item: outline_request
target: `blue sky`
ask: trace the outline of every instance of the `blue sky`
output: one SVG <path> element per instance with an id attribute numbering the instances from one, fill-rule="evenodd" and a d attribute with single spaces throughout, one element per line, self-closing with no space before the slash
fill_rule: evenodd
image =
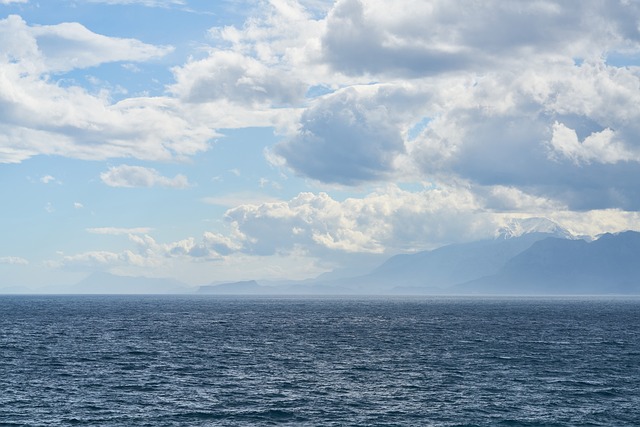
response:
<path id="1" fill-rule="evenodd" d="M 550 0 L 502 2 L 403 1 L 392 8 L 382 0 L 275 0 L 271 1 L 113 0 L 67 1 L 0 0 L 0 276 L 4 285 L 26 285 L 45 290 L 48 285 L 74 283 L 93 272 L 175 278 L 193 285 L 225 280 L 309 278 L 337 268 L 371 266 L 391 255 L 495 236 L 497 229 L 527 217 L 544 217 L 557 222 L 578 236 L 640 228 L 640 5 L 631 1 L 586 1 L 570 4 Z"/>

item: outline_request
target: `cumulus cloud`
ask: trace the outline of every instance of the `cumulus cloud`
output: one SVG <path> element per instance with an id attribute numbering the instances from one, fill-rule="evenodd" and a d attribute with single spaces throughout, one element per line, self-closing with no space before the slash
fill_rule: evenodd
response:
<path id="1" fill-rule="evenodd" d="M 192 58 L 185 64 L 171 68 L 176 82 L 168 86 L 169 92 L 186 105 L 192 115 L 218 128 L 230 128 L 264 126 L 275 127 L 279 133 L 294 129 L 302 107 L 306 102 L 306 92 L 313 86 L 329 81 L 333 84 L 343 80 L 320 61 L 319 39 L 324 25 L 323 20 L 312 16 L 313 11 L 325 11 L 328 5 L 314 0 L 303 2 L 307 7 L 295 0 L 272 1 L 252 4 L 250 16 L 242 26 L 231 26 L 213 27 L 208 31 L 212 42 L 205 57 Z"/>
<path id="2" fill-rule="evenodd" d="M 147 235 L 143 236 L 130 236 L 130 238 L 138 247 L 140 252 L 151 256 L 171 258 L 176 257 L 184 257 L 196 260 L 218 260 L 225 256 L 238 251 L 242 248 L 242 244 L 237 239 L 217 233 L 211 232 L 205 232 L 199 242 L 192 237 L 178 241 L 169 243 L 157 243 L 154 239 Z"/>
<path id="3" fill-rule="evenodd" d="M 615 163 L 620 161 L 631 160 L 638 161 L 640 158 L 637 157 L 616 140 L 615 132 L 608 128 L 598 132 L 594 132 L 582 141 L 579 141 L 576 131 L 559 122 L 555 122 L 552 129 L 551 145 L 554 151 L 576 163 L 589 163 L 593 161 L 604 163 Z"/>
<path id="4" fill-rule="evenodd" d="M 640 53 L 640 7 L 636 2 L 587 0 L 571 5 L 558 1 L 434 1 L 406 0 L 394 7 L 381 0 L 339 0 L 330 8 L 315 7 L 315 15 L 294 0 L 283 0 L 257 4 L 255 13 L 243 25 L 212 28 L 209 52 L 171 69 L 176 81 L 168 86 L 167 96 L 110 101 L 110 95 L 54 84 L 48 74 L 115 61 L 146 61 L 167 53 L 169 48 L 97 35 L 77 24 L 33 28 L 16 16 L 0 21 L 0 110 L 0 162 L 19 162 L 38 154 L 61 155 L 83 159 L 134 158 L 151 161 L 185 158 L 206 150 L 218 127 L 273 126 L 282 140 L 265 152 L 272 163 L 323 183 L 362 186 L 373 183 L 382 187 L 365 197 L 338 200 L 325 193 L 302 193 L 288 201 L 269 201 L 245 194 L 211 197 L 203 201 L 231 207 L 226 213 L 230 234 L 209 233 L 168 243 L 157 242 L 143 229 L 101 229 L 106 233 L 127 234 L 137 249 L 118 253 L 93 252 L 65 258 L 69 264 L 157 264 L 172 260 L 219 260 L 243 254 L 265 256 L 348 254 L 380 254 L 434 247 L 450 242 L 492 236 L 496 226 L 512 217 L 543 216 L 554 219 L 578 234 L 637 227 L 640 204 L 640 69 L 629 61 Z M 189 184 L 185 176 L 164 177 L 155 169 L 121 164 L 100 175 L 106 185 L 183 188 Z M 406 191 L 384 182 L 427 183 L 421 191 Z M 176 2 L 138 0 L 138 5 L 165 6 Z M 621 67 L 609 59 L 616 55 L 629 62 Z M 130 3 L 135 0 L 103 0 L 112 3 Z M 68 43 L 75 36 L 80 44 Z"/>
<path id="5" fill-rule="evenodd" d="M 324 56 L 336 69 L 352 75 L 369 74 L 421 77 L 448 72 L 484 70 L 524 59 L 530 61 L 538 55 L 556 58 L 560 56 L 589 58 L 610 47 L 637 47 L 640 37 L 640 33 L 632 17 L 638 16 L 639 6 L 630 2 L 603 3 L 598 1 L 583 1 L 577 6 L 555 1 L 534 2 L 526 1 L 503 2 L 499 1 L 464 2 L 406 0 L 401 7 L 389 8 L 385 1 L 338 0 L 328 17 L 322 43 Z"/>
<path id="6" fill-rule="evenodd" d="M 481 205 L 469 191 L 443 187 L 416 192 L 408 192 L 391 185 L 387 190 L 370 194 L 362 199 L 350 198 L 343 201 L 335 200 L 325 193 L 302 193 L 289 201 L 240 206 L 227 211 L 226 218 L 245 238 L 245 250 L 261 255 L 267 255 L 283 251 L 289 251 L 296 246 L 305 247 L 316 254 L 334 251 L 345 253 L 375 253 L 394 252 L 422 246 L 434 246 L 464 237 L 470 239 L 481 236 L 493 227 L 486 227 L 491 221 L 490 217 L 475 213 Z"/>
<path id="7" fill-rule="evenodd" d="M 154 186 L 182 189 L 190 186 L 186 176 L 179 174 L 172 178 L 162 176 L 156 169 L 137 166 L 121 165 L 108 168 L 109 170 L 100 174 L 101 180 L 107 185 L 113 187 L 125 187 L 129 188 L 136 187 L 156 187 Z"/>
<path id="8" fill-rule="evenodd" d="M 341 265 L 363 261 L 363 257 L 384 257 L 395 253 L 435 248 L 445 244 L 493 237 L 500 226 L 531 217 L 545 217 L 562 225 L 576 235 L 596 235 L 603 232 L 636 228 L 640 220 L 638 213 L 611 209 L 576 212 L 513 188 L 487 188 L 473 191 L 456 186 L 435 185 L 418 192 L 405 191 L 395 186 L 382 188 L 361 198 L 349 198 L 342 201 L 336 200 L 325 193 L 302 193 L 288 201 L 239 206 L 228 210 L 226 214 L 228 228 L 225 233 L 205 231 L 200 238 L 189 237 L 171 242 L 159 242 L 148 234 L 146 228 L 104 228 L 87 229 L 91 233 L 125 235 L 133 247 L 120 252 L 92 251 L 66 256 L 49 264 L 54 267 L 75 270 L 135 271 L 147 268 L 169 271 L 179 265 L 188 270 L 199 269 L 203 263 L 212 262 L 230 277 L 245 279 L 259 273 L 260 277 L 287 277 L 289 271 L 295 271 L 295 276 L 301 278 Z"/>
<path id="9" fill-rule="evenodd" d="M 494 185 L 520 188 L 528 193 L 554 199 L 574 209 L 599 209 L 613 207 L 636 210 L 639 191 L 635 183 L 640 176 L 640 147 L 635 136 L 640 132 L 638 110 L 629 107 L 640 100 L 640 76 L 635 69 L 619 69 L 597 62 L 577 66 L 569 63 L 541 69 L 531 69 L 519 74 L 500 72 L 490 74 L 450 91 L 451 98 L 438 98 L 444 108 L 409 145 L 409 155 L 426 176 L 455 176 L 484 186 Z"/>
<path id="10" fill-rule="evenodd" d="M 640 72 L 637 67 L 616 67 L 605 62 L 610 53 L 637 54 L 640 50 L 640 36 L 636 24 L 640 8 L 626 1 L 605 6 L 597 1 L 582 2 L 577 10 L 560 2 L 491 2 L 461 4 L 442 1 L 425 3 L 408 1 L 391 11 L 383 1 L 340 0 L 317 28 L 321 31 L 310 34 L 309 55 L 345 75 L 312 74 L 328 86 L 339 84 L 347 88 L 313 100 L 304 110 L 295 129 L 267 153 L 272 163 L 293 169 L 297 174 L 324 182 L 351 185 L 395 179 L 469 181 L 481 187 L 514 188 L 533 197 L 578 209 L 599 209 L 610 207 L 635 210 L 638 190 L 633 183 L 640 174 L 638 137 L 640 130 L 638 112 Z M 221 31 L 232 44 L 248 49 L 260 44 L 258 34 L 265 34 L 265 26 L 250 25 L 250 29 L 225 28 Z M 362 78 L 380 82 L 366 87 L 356 84 Z"/>
<path id="11" fill-rule="evenodd" d="M 80 87 L 59 85 L 51 79 L 50 73 L 94 66 L 113 61 L 144 61 L 166 54 L 170 49 L 146 44 L 132 39 L 111 38 L 93 33 L 81 25 L 72 23 L 49 26 L 29 26 L 20 17 L 12 15 L 0 21 L 0 108 L 4 112 L 0 118 L 0 163 L 17 163 L 39 154 L 64 156 L 82 159 L 105 159 L 119 157 L 131 157 L 148 160 L 162 160 L 187 157 L 208 149 L 208 141 L 217 134 L 208 124 L 197 120 L 174 99 L 169 97 L 128 98 L 113 104 L 107 91 L 93 94 Z"/>
<path id="12" fill-rule="evenodd" d="M 126 235 L 129 242 L 135 247 L 118 252 L 108 251 L 91 251 L 70 255 L 63 255 L 61 259 L 47 262 L 51 267 L 82 271 L 99 270 L 150 268 L 164 268 L 170 265 L 173 261 L 192 262 L 221 261 L 227 256 L 239 252 L 242 248 L 243 236 L 233 231 L 227 236 L 213 232 L 205 231 L 199 240 L 189 237 L 178 241 L 165 243 L 157 241 L 147 233 L 151 229 L 145 228 L 122 228 L 105 227 L 88 229 L 88 232 L 96 234 L 119 235 Z"/>
<path id="13" fill-rule="evenodd" d="M 394 124 L 386 107 L 375 103 L 375 99 L 362 94 L 355 89 L 350 88 L 321 99 L 302 115 L 300 129 L 293 137 L 275 147 L 273 153 L 283 158 L 288 166 L 300 173 L 321 181 L 348 184 L 355 184 L 382 178 L 393 169 L 394 159 L 405 150 L 400 128 Z"/>
<path id="14" fill-rule="evenodd" d="M 181 67 L 173 69 L 177 82 L 170 88 L 176 95 L 189 102 L 203 102 L 228 101 L 250 106 L 254 105 L 277 106 L 296 103 L 303 98 L 306 87 L 303 83 L 288 75 L 285 71 L 270 67 L 254 58 L 231 51 L 214 51 L 205 59 L 192 61 Z"/>

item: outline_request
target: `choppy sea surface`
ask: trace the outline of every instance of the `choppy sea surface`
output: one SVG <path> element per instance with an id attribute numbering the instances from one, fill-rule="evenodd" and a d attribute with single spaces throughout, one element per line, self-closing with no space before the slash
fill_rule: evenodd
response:
<path id="1" fill-rule="evenodd" d="M 0 296 L 0 425 L 48 426 L 53 425 L 196 426 L 275 425 L 344 426 L 382 425 L 389 426 L 640 426 L 640 299 L 611 298 L 543 299 L 523 298 L 305 298 L 186 296 Z"/>

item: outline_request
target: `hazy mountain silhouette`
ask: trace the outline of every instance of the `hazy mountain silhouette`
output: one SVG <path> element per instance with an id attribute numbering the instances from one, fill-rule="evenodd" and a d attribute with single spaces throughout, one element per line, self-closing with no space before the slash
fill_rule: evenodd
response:
<path id="1" fill-rule="evenodd" d="M 64 293 L 113 294 L 166 294 L 191 293 L 227 295 L 276 294 L 640 294 L 640 233 L 632 231 L 615 234 L 607 233 L 592 241 L 577 239 L 566 230 L 553 222 L 542 218 L 513 221 L 496 232 L 496 238 L 468 243 L 447 245 L 433 250 L 393 256 L 366 274 L 347 278 L 326 274 L 314 279 L 261 284 L 254 280 L 191 287 L 174 279 L 121 276 L 97 271 L 72 287 L 57 287 Z M 17 292 L 27 288 L 8 288 L 2 293 Z"/>
<path id="2" fill-rule="evenodd" d="M 374 282 L 379 286 L 383 285 L 395 287 L 426 287 L 445 288 L 480 277 L 497 273 L 505 264 L 509 260 L 538 241 L 550 237 L 545 233 L 532 233 L 507 239 L 483 240 L 469 243 L 448 245 L 431 251 L 425 251 L 413 254 L 394 256 L 364 277 L 364 280 Z"/>
<path id="3" fill-rule="evenodd" d="M 508 261 L 496 274 L 467 282 L 456 287 L 457 291 L 474 293 L 537 294 L 640 294 L 640 233 L 631 231 L 621 233 L 615 234 L 608 233 L 591 242 L 553 238 L 541 240 Z"/>
<path id="4" fill-rule="evenodd" d="M 450 293 L 453 286 L 482 277 L 497 274 L 508 261 L 538 241 L 556 236 L 565 239 L 574 239 L 571 233 L 554 222 L 543 218 L 530 218 L 523 220 L 514 220 L 496 232 L 496 238 L 467 243 L 447 245 L 436 249 L 412 254 L 404 254 L 393 256 L 366 275 L 329 281 L 318 282 L 332 288 L 346 288 L 358 293 Z"/>

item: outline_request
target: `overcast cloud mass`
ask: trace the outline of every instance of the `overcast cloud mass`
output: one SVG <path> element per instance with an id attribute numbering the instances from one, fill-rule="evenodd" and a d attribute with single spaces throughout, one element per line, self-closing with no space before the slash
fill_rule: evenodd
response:
<path id="1" fill-rule="evenodd" d="M 74 3 L 0 0 L 0 194 L 4 211 L 0 225 L 0 273 L 8 285 L 71 283 L 94 271 L 175 278 L 195 285 L 220 280 L 308 278 L 333 269 L 379 261 L 391 255 L 495 236 L 496 230 L 517 218 L 544 217 L 557 222 L 578 236 L 640 228 L 640 3 L 627 0 L 542 1 L 492 1 L 406 0 L 392 4 L 379 0 L 284 0 L 233 2 L 102 0 Z"/>

